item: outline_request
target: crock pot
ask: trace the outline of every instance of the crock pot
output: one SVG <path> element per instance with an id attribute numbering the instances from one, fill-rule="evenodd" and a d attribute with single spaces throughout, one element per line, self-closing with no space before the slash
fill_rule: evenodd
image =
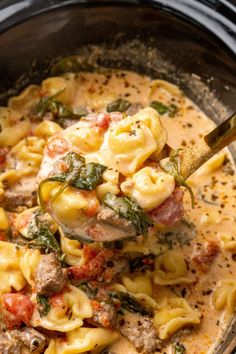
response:
<path id="1" fill-rule="evenodd" d="M 236 110 L 236 2 L 224 0 L 122 0 L 118 1 L 108 0 L 63 0 L 24 0 L 20 1 L 2 0 L 0 6 L 0 104 L 5 105 L 9 97 L 18 92 L 30 83 L 37 83 L 50 74 L 51 64 L 56 58 L 78 53 L 89 62 L 109 67 L 132 69 L 152 76 L 168 80 L 179 85 L 211 118 L 218 122 L 224 119 Z M 215 354 L 231 353 L 236 342 L 234 330 L 236 320 L 233 319 L 224 337 L 216 346 Z M 233 144 L 231 148 L 236 159 Z"/>

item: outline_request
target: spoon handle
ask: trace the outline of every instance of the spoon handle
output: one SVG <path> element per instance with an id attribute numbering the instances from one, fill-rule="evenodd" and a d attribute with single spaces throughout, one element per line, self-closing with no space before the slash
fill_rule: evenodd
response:
<path id="1" fill-rule="evenodd" d="M 236 139 L 236 112 L 232 116 L 218 126 L 201 140 L 201 141 L 192 147 L 183 150 L 180 156 L 180 172 L 185 180 L 191 175 L 203 164 L 210 158 L 220 150 L 231 143 Z"/>
<path id="2" fill-rule="evenodd" d="M 234 113 L 231 117 L 226 120 L 214 129 L 214 130 L 204 137 L 206 144 L 210 147 L 212 151 L 216 151 L 216 152 L 220 150 L 224 147 L 228 145 L 236 139 L 236 113 Z"/>

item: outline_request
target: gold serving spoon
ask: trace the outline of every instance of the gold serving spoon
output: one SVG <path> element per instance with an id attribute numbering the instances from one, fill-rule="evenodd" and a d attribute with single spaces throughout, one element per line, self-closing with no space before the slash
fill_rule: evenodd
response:
<path id="1" fill-rule="evenodd" d="M 236 138 L 236 112 L 232 116 L 219 125 L 202 139 L 195 145 L 184 149 L 173 150 L 168 158 L 166 158 L 160 161 L 161 167 L 167 172 L 175 176 L 178 182 L 179 178 L 181 185 L 181 178 L 183 183 L 190 176 L 209 159 L 223 148 L 233 142 Z"/>

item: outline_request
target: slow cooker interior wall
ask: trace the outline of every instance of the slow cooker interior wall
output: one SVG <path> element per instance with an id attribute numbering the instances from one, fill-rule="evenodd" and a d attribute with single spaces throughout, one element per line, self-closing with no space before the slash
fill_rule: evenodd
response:
<path id="1" fill-rule="evenodd" d="M 182 19 L 170 14 L 144 6 L 128 6 L 124 4 L 119 6 L 100 6 L 92 7 L 72 6 L 47 12 L 32 18 L 8 30 L 0 36 L 1 55 L 0 60 L 0 73 L 1 77 L 0 88 L 0 93 L 5 93 L 22 74 L 28 73 L 26 80 L 22 81 L 22 85 L 28 84 L 27 80 L 35 83 L 46 74 L 45 70 L 50 60 L 56 57 L 75 53 L 78 48 L 86 44 L 106 42 L 110 45 L 114 44 L 114 37 L 119 33 L 124 33 L 123 40 L 135 38 L 138 32 L 140 40 L 146 43 L 152 38 L 151 45 L 157 48 L 169 60 L 176 66 L 178 72 L 193 73 L 200 76 L 212 88 L 223 103 L 232 110 L 236 110 L 236 101 L 231 98 L 236 96 L 236 64 L 234 59 L 222 44 L 208 33 Z M 208 79 L 214 77 L 213 81 Z M 36 64 L 32 66 L 36 59 Z"/>

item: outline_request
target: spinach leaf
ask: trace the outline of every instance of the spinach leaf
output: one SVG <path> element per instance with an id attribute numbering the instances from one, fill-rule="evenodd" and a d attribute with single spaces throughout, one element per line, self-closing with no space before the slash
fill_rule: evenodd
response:
<path id="1" fill-rule="evenodd" d="M 120 98 L 108 104 L 106 109 L 108 113 L 109 112 L 113 112 L 115 111 L 120 112 L 124 112 L 130 107 L 131 103 L 124 99 Z"/>
<path id="2" fill-rule="evenodd" d="M 161 167 L 168 173 L 172 175 L 180 186 L 184 186 L 189 192 L 191 197 L 192 207 L 193 209 L 194 207 L 194 195 L 192 189 L 188 183 L 187 183 L 183 177 L 180 172 L 179 153 L 182 149 L 178 149 L 174 151 L 170 154 L 169 158 L 164 159 L 159 162 Z"/>
<path id="3" fill-rule="evenodd" d="M 136 300 L 137 299 L 128 293 L 124 292 L 111 292 L 108 296 L 112 299 L 116 299 L 120 300 L 122 308 L 132 313 L 139 313 L 145 316 L 145 315 L 152 316 L 152 312 L 149 310 L 148 310 Z"/>
<path id="4" fill-rule="evenodd" d="M 183 344 L 177 343 L 177 345 L 176 343 L 174 347 L 175 351 L 175 354 L 182 354 L 186 353 L 186 350 Z"/>
<path id="5" fill-rule="evenodd" d="M 87 294 L 87 295 L 89 298 L 90 299 L 94 299 L 96 296 L 98 292 L 98 288 L 94 286 L 93 287 L 90 283 L 86 282 L 80 282 L 76 284 L 76 288 L 77 287 Z"/>
<path id="6" fill-rule="evenodd" d="M 90 191 L 95 189 L 102 181 L 102 175 L 106 168 L 105 166 L 95 163 L 89 163 L 85 166 L 81 167 L 79 174 L 79 175 L 76 179 L 73 184 L 74 187 L 84 190 L 88 190 Z"/>
<path id="7" fill-rule="evenodd" d="M 68 167 L 67 171 L 60 173 L 54 175 L 42 181 L 39 186 L 38 191 L 39 198 L 40 204 L 42 209 L 45 210 L 44 202 L 42 195 L 42 188 L 44 183 L 50 181 L 58 181 L 63 182 L 63 184 L 56 194 L 53 197 L 51 201 L 52 203 L 68 186 L 72 186 L 79 189 L 86 190 L 90 191 L 95 189 L 102 181 L 102 173 L 105 171 L 106 167 L 102 165 L 95 163 L 90 163 L 85 166 L 85 158 L 74 152 L 70 152 L 62 159 Z"/>
<path id="8" fill-rule="evenodd" d="M 54 76 L 61 75 L 65 73 L 72 72 L 74 73 L 82 71 L 86 72 L 92 72 L 96 69 L 96 65 L 93 65 L 88 62 L 88 60 L 86 60 L 80 57 L 75 55 L 76 56 L 70 56 L 60 59 L 52 66 L 51 71 L 52 76 Z"/>
<path id="9" fill-rule="evenodd" d="M 71 108 L 63 104 L 62 102 L 55 100 L 54 96 L 51 97 L 41 99 L 34 109 L 34 114 L 37 119 L 42 119 L 44 115 L 48 112 L 52 114 L 54 120 L 59 122 L 57 123 L 59 123 L 63 124 L 63 120 L 68 119 L 78 119 L 82 116 L 75 114 Z"/>
<path id="10" fill-rule="evenodd" d="M 159 101 L 153 101 L 150 103 L 150 107 L 151 107 L 157 111 L 160 115 L 162 115 L 166 113 L 168 113 L 169 117 L 174 117 L 177 113 L 179 110 L 178 106 L 174 105 L 176 104 L 171 104 L 168 106 Z"/>
<path id="11" fill-rule="evenodd" d="M 70 185 L 83 190 L 89 190 L 89 191 L 93 190 L 101 183 L 102 179 L 102 173 L 105 171 L 106 167 L 100 164 L 96 163 L 89 163 L 85 165 L 85 159 L 81 156 L 74 152 L 71 152 L 66 155 L 67 156 L 63 159 L 68 166 L 68 171 L 52 176 L 47 179 L 49 181 L 58 181 L 65 182 L 66 186 Z M 62 192 L 62 189 L 57 193 Z"/>
<path id="12" fill-rule="evenodd" d="M 70 152 L 61 160 L 64 161 L 68 168 L 66 172 L 59 173 L 58 175 L 55 175 L 48 178 L 48 180 L 53 181 L 57 181 L 66 182 L 68 186 L 69 185 L 72 185 L 78 176 L 81 168 L 85 165 L 85 158 L 80 155 L 74 152 Z"/>
<path id="13" fill-rule="evenodd" d="M 132 222 L 136 229 L 138 235 L 147 235 L 149 226 L 152 226 L 152 222 L 150 218 L 142 209 L 136 202 L 134 199 L 127 197 L 118 197 L 111 193 L 107 193 L 101 203 L 107 206 L 113 210 L 122 217 Z"/>
<path id="14" fill-rule="evenodd" d="M 40 306 L 39 307 L 39 311 L 40 317 L 46 316 L 49 313 L 50 309 L 50 305 L 48 300 L 45 296 L 37 294 L 36 298 L 37 302 Z"/>
<path id="15" fill-rule="evenodd" d="M 160 115 L 162 115 L 168 112 L 169 110 L 168 106 L 165 105 L 159 101 L 153 101 L 150 103 L 150 107 L 151 107 L 157 111 Z"/>
<path id="16" fill-rule="evenodd" d="M 85 161 L 84 157 L 83 157 L 78 154 L 74 152 L 70 152 L 62 159 L 68 167 L 68 171 L 60 173 L 57 175 L 52 176 L 42 181 L 39 186 L 38 191 L 40 203 L 42 209 L 45 209 L 41 191 L 42 191 L 42 187 L 45 182 L 52 181 L 59 181 L 64 183 L 57 193 L 53 196 L 52 201 L 53 202 L 68 186 L 73 185 L 74 182 L 78 176 L 81 168 L 85 163 Z"/>
<path id="17" fill-rule="evenodd" d="M 44 216 L 41 210 L 36 212 L 29 225 L 27 234 L 27 238 L 31 240 L 28 244 L 31 247 L 37 247 L 52 251 L 56 253 L 59 259 L 62 259 L 62 254 L 60 246 L 53 234 L 51 232 L 48 225 L 45 222 Z"/>

